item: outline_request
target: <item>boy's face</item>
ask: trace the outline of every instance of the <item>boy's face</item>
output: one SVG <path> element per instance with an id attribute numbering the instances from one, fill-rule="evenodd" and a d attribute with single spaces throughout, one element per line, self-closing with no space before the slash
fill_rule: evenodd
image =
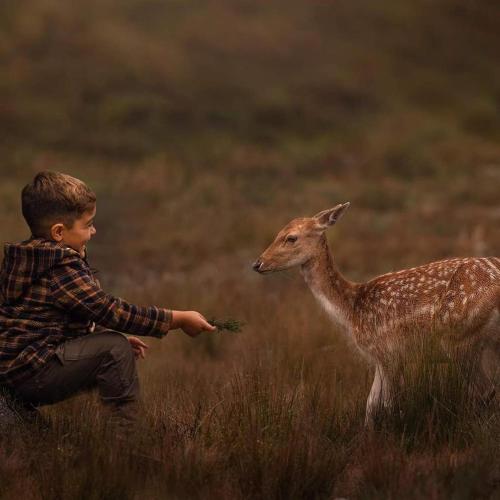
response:
<path id="1" fill-rule="evenodd" d="M 96 213 L 96 205 L 93 209 L 83 213 L 80 218 L 76 219 L 71 229 L 68 229 L 64 224 L 61 233 L 62 237 L 60 242 L 70 247 L 78 252 L 83 257 L 85 253 L 85 246 L 86 244 L 96 232 L 96 230 L 93 224 Z"/>

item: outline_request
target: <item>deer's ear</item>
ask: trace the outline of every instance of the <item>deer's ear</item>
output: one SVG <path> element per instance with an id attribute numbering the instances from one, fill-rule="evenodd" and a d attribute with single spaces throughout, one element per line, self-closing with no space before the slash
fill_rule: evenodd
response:
<path id="1" fill-rule="evenodd" d="M 347 203 L 337 205 L 333 208 L 322 211 L 315 215 L 314 217 L 317 221 L 320 228 L 325 229 L 330 226 L 336 223 L 347 209 L 351 203 L 347 202 Z"/>

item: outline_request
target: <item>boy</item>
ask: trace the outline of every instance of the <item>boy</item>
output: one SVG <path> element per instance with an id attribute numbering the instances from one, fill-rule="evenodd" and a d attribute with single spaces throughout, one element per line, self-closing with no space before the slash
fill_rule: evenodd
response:
<path id="1" fill-rule="evenodd" d="M 136 337 L 126 337 L 121 333 L 131 333 L 142 336 L 164 337 L 170 329 L 180 328 L 188 335 L 195 336 L 202 332 L 215 330 L 200 313 L 193 311 L 173 311 L 165 308 L 137 306 L 105 293 L 101 288 L 86 260 L 86 244 L 96 232 L 93 223 L 96 212 L 96 196 L 82 181 L 61 173 L 45 171 L 38 174 L 22 191 L 22 212 L 33 236 L 20 244 L 5 244 L 5 255 L 0 274 L 0 384 L 5 386 L 25 404 L 38 406 L 63 400 L 82 390 L 97 386 L 101 399 L 111 410 L 113 423 L 121 432 L 130 429 L 136 418 L 139 386 L 134 358 L 144 355 L 146 344 Z"/>

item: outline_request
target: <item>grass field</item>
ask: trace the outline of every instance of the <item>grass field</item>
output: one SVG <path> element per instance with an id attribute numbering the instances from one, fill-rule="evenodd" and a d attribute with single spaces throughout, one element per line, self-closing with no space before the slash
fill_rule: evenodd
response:
<path id="1" fill-rule="evenodd" d="M 436 366 L 421 360 L 399 405 L 406 411 L 386 416 L 374 434 L 364 430 L 364 408 L 374 372 L 331 325 L 296 271 L 261 277 L 250 266 L 286 222 L 350 200 L 351 208 L 329 234 L 330 246 L 344 275 L 354 281 L 450 256 L 499 255 L 500 120 L 499 7 L 492 1 L 459 4 L 448 0 L 303 2 L 90 0 L 83 6 L 51 0 L 4 1 L 0 7 L 0 90 L 0 241 L 17 241 L 29 236 L 20 212 L 19 191 L 40 169 L 61 170 L 84 180 L 97 191 L 97 233 L 88 250 L 105 290 L 136 303 L 199 310 L 208 317 L 235 318 L 246 323 L 242 332 L 205 334 L 193 340 L 174 330 L 162 342 L 151 338 L 147 359 L 138 362 L 144 398 L 144 417 L 135 439 L 157 462 L 143 462 L 116 448 L 105 430 L 106 417 L 95 395 L 84 395 L 41 411 L 51 424 L 49 431 L 30 426 L 0 437 L 0 497 L 8 499 L 189 498 L 342 498 L 445 499 L 500 498 L 500 422 L 494 409 L 477 411 L 459 389 L 463 372 L 451 369 L 446 383 L 436 385 Z"/>

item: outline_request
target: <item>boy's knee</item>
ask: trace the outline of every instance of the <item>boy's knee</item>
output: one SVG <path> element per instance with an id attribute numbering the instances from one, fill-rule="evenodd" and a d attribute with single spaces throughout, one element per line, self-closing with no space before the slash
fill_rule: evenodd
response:
<path id="1" fill-rule="evenodd" d="M 122 334 L 118 333 L 114 334 L 109 334 L 112 335 L 113 343 L 112 347 L 118 351 L 127 353 L 132 352 L 131 346 L 129 341 L 128 341 L 127 337 Z"/>
<path id="2" fill-rule="evenodd" d="M 132 401 L 136 401 L 139 397 L 139 383 L 137 373 L 134 353 L 128 340 L 124 335 L 117 333 L 106 333 L 106 347 L 105 351 L 106 355 L 100 368 L 100 374 L 98 378 L 100 388 L 101 396 L 105 402 L 119 404 Z"/>
<path id="3" fill-rule="evenodd" d="M 109 353 L 112 358 L 118 363 L 123 363 L 135 366 L 135 356 L 133 352 L 132 348 L 127 338 L 120 334 L 118 334 L 113 340 L 111 347 L 110 345 Z"/>
<path id="4" fill-rule="evenodd" d="M 105 370 L 117 368 L 119 372 L 123 374 L 126 378 L 133 377 L 136 371 L 136 362 L 134 353 L 127 337 L 117 332 L 107 332 L 102 334 L 100 341 L 100 349 L 102 362 L 101 369 Z"/>
<path id="5" fill-rule="evenodd" d="M 130 357 L 134 358 L 132 348 L 127 338 L 123 334 L 116 332 L 110 332 L 108 333 L 101 334 L 102 336 L 101 341 L 103 345 L 103 351 L 110 353 L 114 358 L 126 358 Z"/>

